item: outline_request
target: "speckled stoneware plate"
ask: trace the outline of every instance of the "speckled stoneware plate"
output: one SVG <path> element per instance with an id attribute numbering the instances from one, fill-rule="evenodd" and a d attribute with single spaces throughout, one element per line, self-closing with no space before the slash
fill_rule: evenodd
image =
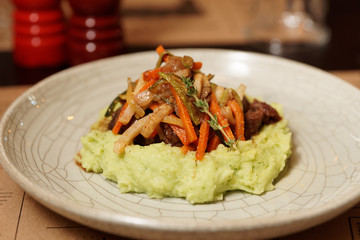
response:
<path id="1" fill-rule="evenodd" d="M 108 105 L 115 95 L 126 88 L 126 77 L 136 78 L 145 70 L 153 68 L 158 56 L 152 51 L 120 56 L 74 67 L 51 76 L 28 90 L 13 103 L 1 119 L 0 140 L 1 165 L 23 189 L 40 202 L 57 213 L 85 225 L 111 233 L 138 238 L 151 239 L 190 239 L 270 238 L 302 230 L 323 222 L 345 211 L 360 200 L 360 91 L 341 80 L 327 73 L 309 66 L 274 57 L 237 51 L 209 49 L 179 49 L 172 52 L 181 55 L 190 55 L 197 61 L 203 61 L 203 72 L 215 74 L 214 82 L 231 87 L 237 87 L 241 82 L 247 85 L 248 94 L 261 97 L 268 102 L 283 103 L 285 115 L 293 132 L 293 151 L 288 170 L 276 184 L 276 189 L 260 196 L 239 192 L 227 193 L 224 201 L 208 204 L 192 205 L 181 199 L 166 198 L 161 200 L 150 199 L 142 194 L 120 194 L 114 183 L 107 181 L 97 174 L 85 173 L 73 162 L 73 156 L 81 148 L 79 138 L 88 132 L 89 127 L 97 118 L 99 110 Z"/>

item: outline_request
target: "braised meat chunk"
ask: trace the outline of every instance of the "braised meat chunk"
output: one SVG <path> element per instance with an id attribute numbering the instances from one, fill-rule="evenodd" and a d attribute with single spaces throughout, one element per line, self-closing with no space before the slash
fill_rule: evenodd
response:
<path id="1" fill-rule="evenodd" d="M 275 123 L 281 120 L 281 118 L 277 111 L 272 107 L 266 103 L 264 102 L 259 101 L 256 99 L 251 103 L 250 104 L 246 103 L 245 105 L 247 109 L 244 111 L 245 131 L 245 137 L 246 139 L 250 139 L 253 135 L 256 135 L 263 125 L 265 125 Z"/>

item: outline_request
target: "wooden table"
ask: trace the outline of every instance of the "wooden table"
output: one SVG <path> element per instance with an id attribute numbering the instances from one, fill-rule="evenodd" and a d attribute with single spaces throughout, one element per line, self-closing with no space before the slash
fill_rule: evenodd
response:
<path id="1" fill-rule="evenodd" d="M 42 206 L 20 188 L 5 172 L 0 165 L 0 239 L 99 239 L 124 239 L 91 229 L 64 218 Z M 340 216 L 328 222 L 305 231 L 280 238 L 281 239 L 311 239 L 315 238 L 322 239 L 359 239 L 360 237 L 358 226 L 360 225 L 360 202 L 359 204 Z M 1 117 L 13 100 L 28 89 L 31 85 L 22 85 L 20 86 L 0 87 L 0 115 Z M 360 89 L 360 70 L 354 71 L 335 71 L 331 73 Z"/>

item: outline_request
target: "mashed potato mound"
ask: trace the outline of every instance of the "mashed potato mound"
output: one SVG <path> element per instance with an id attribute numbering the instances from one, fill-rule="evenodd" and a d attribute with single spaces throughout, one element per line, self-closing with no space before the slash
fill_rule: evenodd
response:
<path id="1" fill-rule="evenodd" d="M 273 181 L 284 168 L 286 161 L 291 154 L 291 133 L 287 125 L 287 120 L 283 119 L 276 123 L 264 126 L 258 135 L 254 136 L 250 140 L 237 142 L 236 148 L 232 150 L 220 144 L 217 149 L 207 153 L 202 161 L 196 161 L 194 150 L 184 155 L 178 147 L 172 147 L 164 143 L 158 143 L 147 146 L 133 145 L 127 146 L 124 153 L 119 154 L 113 153 L 114 143 L 118 137 L 110 131 L 103 132 L 96 130 L 92 130 L 85 136 L 81 140 L 83 147 L 80 152 L 80 156 L 76 159 L 86 171 L 100 173 L 109 180 L 116 182 L 121 193 L 135 192 L 140 193 L 145 193 L 152 198 L 177 197 L 184 198 L 192 203 L 203 203 L 222 200 L 226 191 L 240 190 L 255 194 L 261 194 L 274 188 Z M 277 104 L 272 105 L 282 116 L 282 106 Z"/>

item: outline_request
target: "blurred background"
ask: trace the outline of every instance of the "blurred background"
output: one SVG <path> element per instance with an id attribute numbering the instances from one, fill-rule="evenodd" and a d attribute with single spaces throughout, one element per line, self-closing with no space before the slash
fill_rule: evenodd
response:
<path id="1" fill-rule="evenodd" d="M 16 50 L 18 45 L 25 44 L 23 34 L 34 34 L 34 22 L 24 24 L 24 13 L 34 10 L 22 4 L 27 0 L 0 0 L 0 85 L 34 84 L 47 76 L 76 64 L 113 55 L 123 54 L 146 50 L 153 50 L 160 44 L 167 48 L 177 48 L 190 47 L 235 49 L 276 55 L 303 62 L 325 70 L 347 70 L 360 69 L 360 1 L 356 0 L 203 0 L 117 0 L 113 1 L 105 0 L 101 2 L 110 6 L 111 10 L 99 10 L 94 0 L 85 1 L 73 0 L 59 0 L 59 10 L 61 8 L 64 39 L 65 48 L 59 53 L 66 53 L 63 60 L 49 66 L 43 64 L 33 65 L 22 61 L 27 53 L 24 49 Z M 107 29 L 116 18 L 117 25 L 112 25 L 112 31 L 103 32 L 103 28 Z M 90 58 L 79 58 L 91 52 L 98 51 L 97 55 L 92 54 Z M 57 58 L 52 52 L 46 51 L 47 57 Z M 106 49 L 95 43 L 100 39 Z M 95 8 L 83 8 L 84 4 Z M 113 37 L 116 31 L 116 37 L 108 38 L 111 32 Z M 108 48 L 112 42 L 115 48 Z M 79 37 L 83 42 L 79 46 Z M 107 43 L 101 39 L 106 38 Z M 32 54 L 33 58 L 39 57 Z"/>

